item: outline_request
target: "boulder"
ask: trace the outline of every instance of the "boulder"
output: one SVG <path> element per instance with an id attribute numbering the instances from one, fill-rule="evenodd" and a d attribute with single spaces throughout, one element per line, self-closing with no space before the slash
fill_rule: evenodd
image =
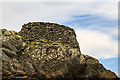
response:
<path id="1" fill-rule="evenodd" d="M 86 79 L 90 78 L 103 79 L 116 79 L 118 78 L 115 73 L 110 71 L 110 70 L 105 69 L 101 63 L 96 59 L 90 56 L 82 54 L 79 47 L 79 43 L 77 41 L 75 32 L 72 28 L 54 23 L 34 22 L 30 22 L 28 23 L 23 25 L 21 30 L 20 32 L 10 31 L 5 30 L 7 29 L 2 30 L 2 54 L 2 72 L 2 79 L 8 80 L 10 79 L 14 79 L 19 80 L 17 79 L 37 80 L 41 80 L 39 79 L 46 80 L 53 80 L 53 79 L 57 80 L 64 79 L 62 80 L 69 79 L 75 80 L 78 79 Z"/>

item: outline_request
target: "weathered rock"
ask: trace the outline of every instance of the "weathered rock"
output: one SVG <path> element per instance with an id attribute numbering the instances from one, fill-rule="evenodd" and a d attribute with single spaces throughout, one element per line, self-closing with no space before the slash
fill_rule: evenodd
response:
<path id="1" fill-rule="evenodd" d="M 3 78 L 4 79 L 29 79 L 34 80 L 45 79 L 54 79 L 58 80 L 61 79 L 73 79 L 94 78 L 111 78 L 109 79 L 117 78 L 116 74 L 110 71 L 105 69 L 99 62 L 98 60 L 94 58 L 87 55 L 83 55 L 80 51 L 79 45 L 76 39 L 76 37 L 75 33 L 73 29 L 63 25 L 61 25 L 54 23 L 34 22 L 26 24 L 25 23 L 22 27 L 21 31 L 18 33 L 14 31 L 8 31 L 4 29 L 1 30 L 3 34 L 2 35 L 2 59 L 3 67 L 2 65 L 3 74 L 2 72 Z"/>

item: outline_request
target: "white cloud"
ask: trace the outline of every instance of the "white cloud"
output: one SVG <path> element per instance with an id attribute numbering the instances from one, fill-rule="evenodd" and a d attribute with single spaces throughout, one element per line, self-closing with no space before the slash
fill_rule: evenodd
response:
<path id="1" fill-rule="evenodd" d="M 113 0 L 115 1 L 111 0 L 16 0 L 18 1 L 14 0 L 0 0 L 3 2 L 118 2 L 120 0 Z"/>
<path id="2" fill-rule="evenodd" d="M 98 24 L 95 25 L 87 26 L 87 29 L 90 30 L 94 31 L 98 31 L 102 33 L 106 34 L 112 37 L 116 36 L 114 37 L 118 38 L 118 28 L 117 23 L 113 24 L 117 26 L 108 26 L 110 27 L 106 26 L 105 27 L 101 26 L 103 27 L 96 25 Z M 80 27 L 79 25 L 75 24 L 73 24 L 73 26 Z M 99 22 L 99 24 L 100 24 L 100 23 Z"/>
<path id="3" fill-rule="evenodd" d="M 31 21 L 45 21 L 63 23 L 61 22 L 72 20 L 71 16 L 70 18 L 71 10 L 73 8 L 70 4 L 66 5 L 65 3 L 6 3 L 4 4 L 3 5 L 3 26 L 8 26 L 8 29 L 12 29 L 12 28 L 16 30 L 16 29 L 19 30 L 20 30 L 21 27 L 20 26 L 24 23 Z M 54 5 L 55 4 L 57 5 Z M 67 14 L 68 13 L 70 14 Z M 16 28 L 17 27 L 19 28 Z"/>
<path id="4" fill-rule="evenodd" d="M 77 28 L 79 29 L 75 29 L 75 30 L 77 34 L 77 39 L 79 43 L 81 51 L 84 53 L 82 54 L 87 54 L 97 58 L 109 58 L 118 57 L 118 42 L 116 40 L 112 39 L 110 35 L 105 34 L 101 32 L 89 30 L 90 29 L 83 29 Z"/>
<path id="5" fill-rule="evenodd" d="M 104 17 L 107 17 L 109 19 L 113 18 L 111 19 L 117 19 L 118 17 L 118 3 L 114 3 L 110 2 L 112 3 L 103 3 L 98 6 L 96 6 L 95 11 L 91 14 L 100 15 Z"/>
<path id="6" fill-rule="evenodd" d="M 117 3 L 112 2 L 110 3 L 90 3 L 85 2 L 75 3 L 54 3 L 56 2 L 48 3 L 41 3 L 43 2 L 37 3 L 29 3 L 25 2 L 21 3 L 17 3 L 13 2 L 15 3 L 3 3 L 3 12 L 2 10 L 3 16 L 3 26 L 1 27 L 2 29 L 4 25 L 4 28 L 13 29 L 19 31 L 21 27 L 22 24 L 31 21 L 43 21 L 56 22 L 61 24 L 67 22 L 74 20 L 73 16 L 80 15 L 85 15 L 87 14 L 96 16 L 100 16 L 104 18 L 116 20 L 117 18 Z"/>

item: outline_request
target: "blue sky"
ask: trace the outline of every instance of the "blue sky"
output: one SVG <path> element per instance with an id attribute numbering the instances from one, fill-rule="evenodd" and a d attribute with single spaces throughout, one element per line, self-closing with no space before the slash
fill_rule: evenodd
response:
<path id="1" fill-rule="evenodd" d="M 118 71 L 117 59 L 118 57 L 118 21 L 117 23 L 118 17 L 118 13 L 117 2 L 94 2 L 97 1 L 99 0 L 92 0 L 93 2 L 58 2 L 60 3 L 54 2 L 39 2 L 35 3 L 25 2 L 14 2 L 14 0 L 12 1 L 15 3 L 5 1 L 7 2 L 2 3 L 2 27 L 0 27 L 1 28 L 5 28 L 9 30 L 11 30 L 20 31 L 21 27 L 24 23 L 36 21 L 49 22 L 53 22 L 66 25 L 73 28 L 75 31 L 77 35 L 77 39 L 79 43 L 82 53 L 85 54 L 92 56 L 100 60 L 101 63 L 108 69 L 112 70 L 112 71 L 117 73 Z M 110 62 L 109 64 L 107 63 Z M 48 0 L 44 0 L 46 1 Z"/>
<path id="2" fill-rule="evenodd" d="M 116 73 L 118 73 L 118 58 L 110 58 L 108 59 L 99 59 L 99 62 L 103 64 L 104 67 L 115 72 Z"/>

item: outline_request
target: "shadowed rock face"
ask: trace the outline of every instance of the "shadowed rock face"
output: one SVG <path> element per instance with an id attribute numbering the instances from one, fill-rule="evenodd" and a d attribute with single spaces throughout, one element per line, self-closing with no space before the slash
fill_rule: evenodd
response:
<path id="1" fill-rule="evenodd" d="M 76 35 L 73 29 L 63 25 L 61 25 L 54 23 L 35 22 L 31 22 L 33 23 L 24 24 L 20 32 L 10 31 L 5 30 L 7 29 L 1 29 L 2 33 L 2 66 L 2 73 L 3 79 L 29 79 L 34 80 L 45 79 L 45 80 L 49 79 L 53 80 L 54 79 L 58 80 L 61 79 L 73 79 L 94 78 L 101 78 L 110 79 L 117 78 L 116 74 L 110 71 L 111 70 L 106 70 L 99 62 L 98 60 L 92 57 L 87 55 L 83 55 L 80 51 L 79 45 L 76 39 Z"/>

